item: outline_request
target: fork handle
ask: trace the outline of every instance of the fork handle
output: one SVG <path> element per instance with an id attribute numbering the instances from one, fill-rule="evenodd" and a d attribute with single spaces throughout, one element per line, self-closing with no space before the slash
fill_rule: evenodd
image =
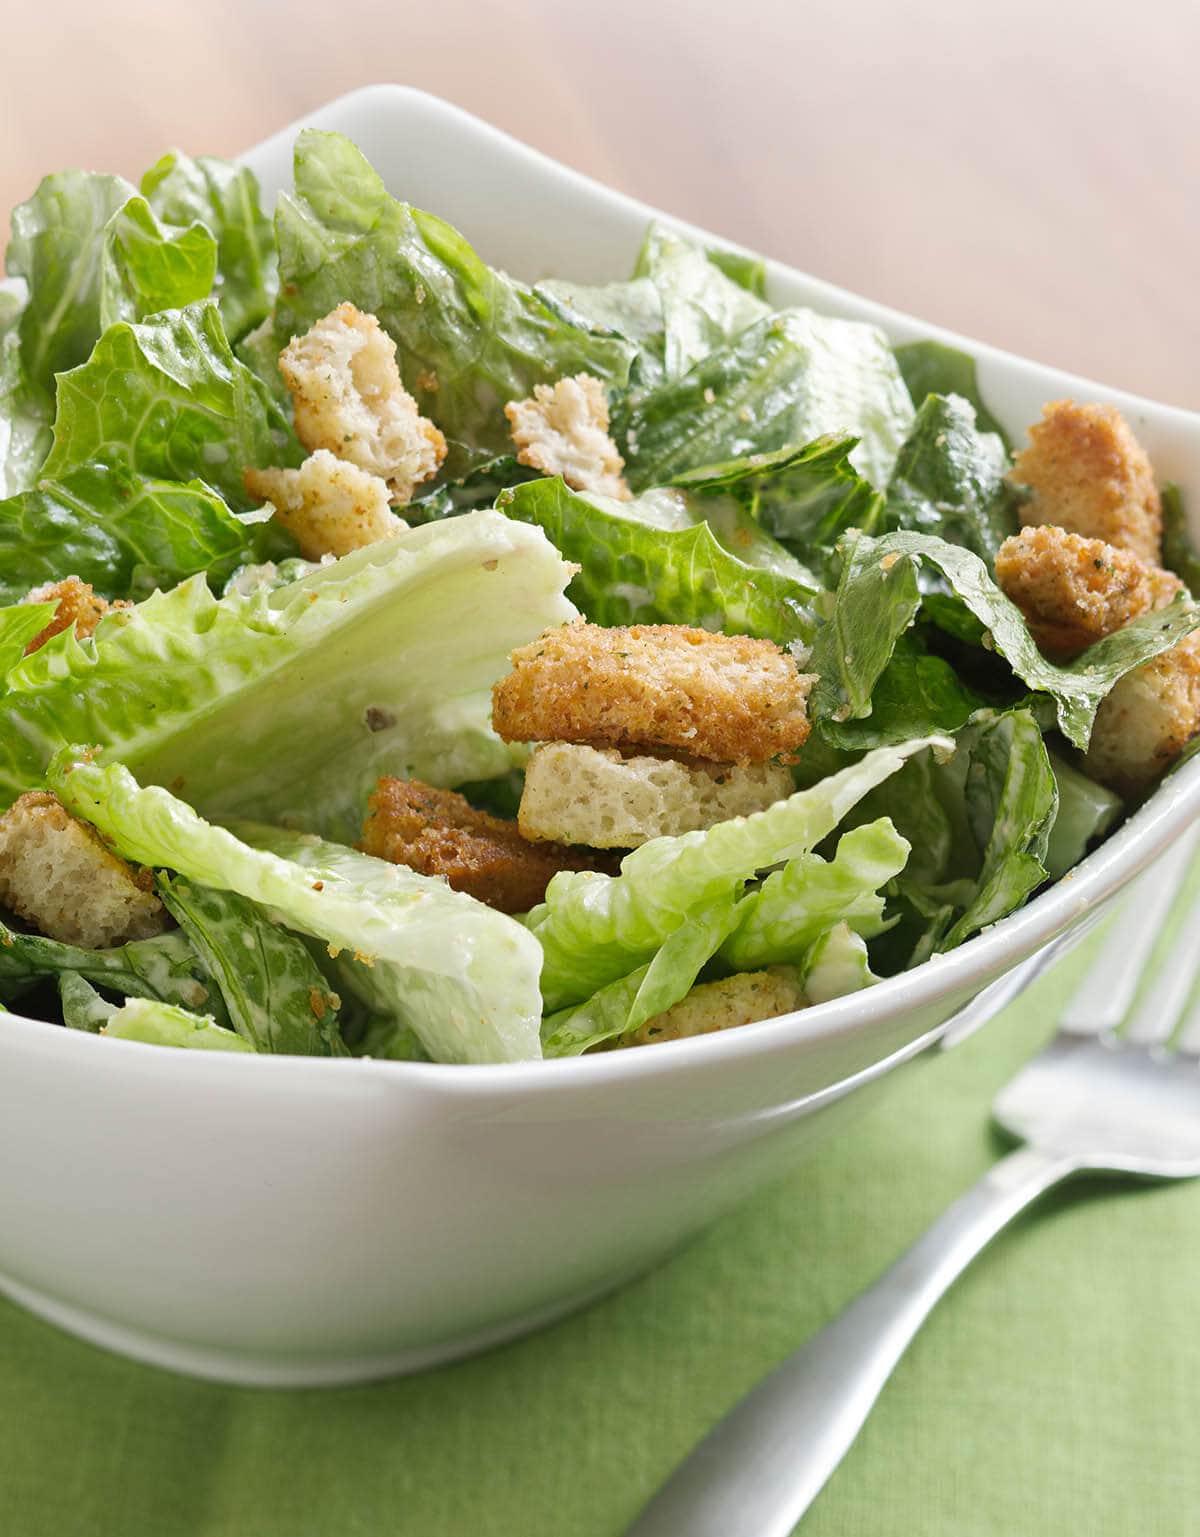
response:
<path id="1" fill-rule="evenodd" d="M 1005 1157 L 940 1217 L 913 1247 L 835 1319 L 751 1391 L 682 1463 L 628 1531 L 627 1537 L 787 1537 L 848 1451 L 898 1361 L 931 1309 L 976 1254 L 1032 1201 L 1079 1168 L 1075 1161 L 1024 1147 Z"/>

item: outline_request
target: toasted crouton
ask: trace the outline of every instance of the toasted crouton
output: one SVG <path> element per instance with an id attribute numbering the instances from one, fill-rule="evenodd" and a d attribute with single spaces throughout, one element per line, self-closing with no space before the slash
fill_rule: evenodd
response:
<path id="1" fill-rule="evenodd" d="M 768 640 L 726 636 L 684 626 L 654 625 L 608 628 L 579 622 L 551 630 L 511 654 L 513 671 L 493 687 L 493 725 L 505 741 L 566 741 L 598 746 L 665 749 L 720 763 L 792 762 L 810 732 L 805 706 L 813 678 L 799 673 L 792 658 Z"/>
<path id="2" fill-rule="evenodd" d="M 380 478 L 322 449 L 311 454 L 298 469 L 244 469 L 243 480 L 248 494 L 271 503 L 276 519 L 295 539 L 305 559 L 318 562 L 325 555 L 341 556 L 406 530 L 407 523 L 391 511 L 387 484 Z"/>
<path id="3" fill-rule="evenodd" d="M 73 626 L 78 639 L 92 636 L 103 615 L 115 609 L 132 607 L 127 600 L 110 601 L 96 594 L 90 584 L 83 582 L 77 575 L 70 575 L 58 582 L 41 586 L 30 591 L 24 601 L 28 603 L 56 601 L 57 609 L 50 623 L 25 646 L 25 655 L 32 654 L 55 635 Z"/>
<path id="4" fill-rule="evenodd" d="M 794 968 L 779 966 L 760 971 L 738 973 L 725 979 L 696 986 L 679 1002 L 645 1022 L 639 1029 L 615 1043 L 622 1046 L 635 1046 L 685 1038 L 727 1029 L 775 1017 L 807 1006 L 807 1000 L 799 984 L 799 974 Z"/>
<path id="5" fill-rule="evenodd" d="M 778 764 L 720 765 L 642 756 L 624 758 L 617 750 L 556 742 L 538 747 L 527 765 L 518 821 L 524 837 L 602 848 L 634 848 L 653 838 L 707 828 L 720 821 L 757 812 L 792 793 L 794 784 L 790 770 Z"/>
<path id="6" fill-rule="evenodd" d="M 1169 572 L 1148 566 L 1134 554 L 1095 539 L 1087 539 L 1052 524 L 1029 528 L 1005 541 L 997 553 L 995 565 L 998 584 L 1021 610 L 1039 647 L 1050 657 L 1068 659 L 1147 612 L 1162 608 L 1184 589 L 1180 579 Z"/>
<path id="7" fill-rule="evenodd" d="M 168 927 L 168 916 L 154 892 L 151 872 L 135 869 L 110 851 L 91 827 L 73 818 L 54 795 L 44 792 L 27 792 L 0 819 L 0 903 L 52 939 L 90 949 L 105 948 L 156 934 Z"/>
<path id="8" fill-rule="evenodd" d="M 1200 633 L 1193 633 L 1175 646 L 1120 679 L 1101 704 L 1096 717 L 1084 767 L 1094 778 L 1127 795 L 1143 790 L 1166 769 L 1200 727 Z"/>
<path id="9" fill-rule="evenodd" d="M 549 880 L 561 870 L 598 868 L 604 858 L 547 844 L 532 844 L 523 839 L 516 824 L 474 809 L 462 795 L 418 782 L 383 777 L 370 798 L 360 848 L 367 853 L 396 864 L 405 864 L 425 875 L 445 877 L 450 886 L 506 913 L 526 912 L 542 900 Z"/>
<path id="10" fill-rule="evenodd" d="M 1056 524 L 1086 538 L 1097 539 L 1134 554 L 1151 566 L 1161 565 L 1162 520 L 1160 499 L 1149 458 L 1118 411 L 1110 406 L 1059 401 L 1045 405 L 1042 421 L 1029 428 L 1030 445 L 1016 458 L 1010 477 L 1033 492 L 1021 515 L 1023 524 Z"/>
<path id="11" fill-rule="evenodd" d="M 434 423 L 421 416 L 416 402 L 403 386 L 396 360 L 396 346 L 373 315 L 365 314 L 346 302 L 314 324 L 304 336 L 293 338 L 281 354 L 278 363 L 293 399 L 296 433 L 308 450 L 326 449 L 387 482 L 396 501 L 408 503 L 416 486 L 434 476 L 446 456 L 446 440 Z"/>
<path id="12" fill-rule="evenodd" d="M 562 479 L 572 488 L 626 500 L 632 495 L 622 475 L 624 461 L 609 433 L 609 411 L 606 391 L 601 381 L 585 373 L 561 379 L 553 385 L 536 385 L 532 397 L 506 404 L 505 411 L 519 462 Z"/>

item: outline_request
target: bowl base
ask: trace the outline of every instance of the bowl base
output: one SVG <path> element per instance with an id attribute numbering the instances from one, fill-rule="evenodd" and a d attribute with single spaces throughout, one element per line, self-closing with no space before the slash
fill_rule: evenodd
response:
<path id="1" fill-rule="evenodd" d="M 618 1288 L 627 1276 L 475 1333 L 433 1345 L 394 1352 L 345 1357 L 266 1356 L 228 1351 L 172 1340 L 138 1330 L 61 1301 L 0 1274 L 0 1295 L 62 1330 L 104 1350 L 175 1373 L 231 1385 L 279 1389 L 344 1386 L 416 1373 L 499 1346 L 550 1324 Z"/>

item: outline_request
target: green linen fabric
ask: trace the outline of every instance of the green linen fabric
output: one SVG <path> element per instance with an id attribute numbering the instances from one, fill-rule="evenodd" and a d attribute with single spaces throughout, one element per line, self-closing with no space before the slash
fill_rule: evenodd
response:
<path id="1" fill-rule="evenodd" d="M 408 1379 L 350 1389 L 290 1393 L 223 1388 L 134 1365 L 76 1341 L 0 1302 L 0 1532 L 5 1537 L 578 1537 L 616 1537 L 674 1464 L 745 1389 L 845 1305 L 1003 1150 L 988 1126 L 990 1096 L 1051 1031 L 1055 1010 L 1087 964 L 1091 945 L 1075 953 L 984 1032 L 954 1050 L 913 1063 L 859 1120 L 846 1121 L 811 1159 L 661 1268 L 585 1312 L 487 1356 Z M 1200 1418 L 1200 1184 L 1137 1188 L 1105 1182 L 1050 1198 L 990 1248 L 939 1308 L 900 1367 L 856 1446 L 802 1524 L 808 1537 L 1182 1537 L 1200 1530 L 1200 1461 L 1193 1442 Z"/>

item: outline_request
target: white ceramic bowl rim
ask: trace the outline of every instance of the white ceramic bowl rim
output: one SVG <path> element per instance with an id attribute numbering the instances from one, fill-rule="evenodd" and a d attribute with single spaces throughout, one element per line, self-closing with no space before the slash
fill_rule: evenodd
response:
<path id="1" fill-rule="evenodd" d="M 629 1082 L 702 1064 L 716 1070 L 734 1061 L 845 1038 L 884 1018 L 937 1005 L 940 1000 L 984 983 L 1083 918 L 1151 863 L 1200 815 L 1200 755 L 1170 775 L 1117 832 L 1070 872 L 1026 906 L 953 951 L 859 993 L 788 1015 L 709 1035 L 594 1056 L 514 1063 L 458 1065 L 355 1059 L 192 1052 L 185 1068 L 194 1079 L 260 1072 L 302 1074 L 311 1090 L 313 1074 L 413 1074 L 456 1093 L 551 1092 L 586 1082 L 590 1088 Z M 731 246 L 732 242 L 685 223 L 587 178 L 442 100 L 407 87 L 377 85 L 349 93 L 265 141 L 262 150 L 339 110 L 383 96 L 418 98 L 428 112 L 468 125 L 473 132 L 501 141 L 510 156 L 553 171 L 593 197 L 649 220 L 661 219 L 710 243 Z M 161 1071 L 178 1071 L 175 1052 L 136 1042 L 108 1040 L 11 1014 L 3 1027 L 23 1038 L 24 1046 L 48 1053 L 138 1052 L 162 1059 Z M 978 359 L 1027 366 L 1029 361 L 881 306 L 870 306 L 880 325 L 890 332 L 919 333 L 967 350 Z M 1126 409 L 1144 408 L 1194 430 L 1200 423 L 1198 415 L 1111 390 L 1085 378 L 1057 374 L 1076 394 L 1118 398 Z M 836 303 L 850 296 L 833 285 L 806 280 Z M 768 261 L 768 272 L 791 270 Z"/>

